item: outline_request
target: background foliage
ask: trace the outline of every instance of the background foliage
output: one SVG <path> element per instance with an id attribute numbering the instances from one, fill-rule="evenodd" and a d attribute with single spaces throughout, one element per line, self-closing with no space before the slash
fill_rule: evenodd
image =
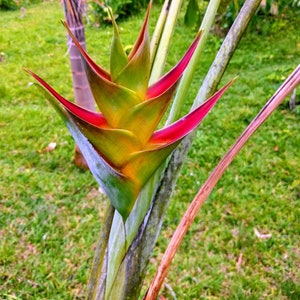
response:
<path id="1" fill-rule="evenodd" d="M 300 18 L 300 2 L 297 0 L 281 0 L 277 1 L 271 0 L 263 0 L 255 16 L 252 21 L 252 25 L 255 24 L 257 19 L 263 19 L 264 21 L 269 23 L 274 21 L 274 19 L 284 19 L 291 9 L 295 10 L 295 12 Z M 222 0 L 219 11 L 219 25 L 222 29 L 226 31 L 230 27 L 238 13 L 244 2 L 243 0 L 227 1 L 229 0 Z"/>
<path id="2" fill-rule="evenodd" d="M 104 22 L 110 22 L 107 13 L 106 7 L 111 7 L 115 18 L 125 18 L 140 11 L 140 10 L 148 5 L 149 0 L 106 0 L 102 1 L 91 1 L 90 4 L 90 11 L 89 9 L 90 14 L 93 18 L 94 22 L 101 24 Z"/>
<path id="3" fill-rule="evenodd" d="M 296 15 L 300 18 L 300 0 L 262 0 L 260 6 L 251 22 L 250 28 L 256 30 L 260 30 L 260 27 L 257 27 L 257 23 L 261 26 L 265 23 L 267 24 L 263 26 L 269 27 L 271 23 L 276 22 L 279 20 L 287 18 L 291 10 L 293 10 L 295 15 Z M 217 16 L 217 21 L 214 29 L 215 33 L 219 35 L 224 36 L 229 29 L 231 25 L 232 25 L 242 6 L 245 1 L 241 0 L 221 0 Z M 199 26 L 201 21 L 203 8 L 206 2 L 197 0 L 189 0 L 187 5 L 185 17 L 185 24 L 189 26 Z"/>
<path id="4" fill-rule="evenodd" d="M 21 8 L 22 7 L 26 7 L 32 5 L 32 4 L 41 3 L 41 0 L 0 0 L 0 10 L 16 10 Z"/>
<path id="5" fill-rule="evenodd" d="M 74 147 L 72 139 L 59 118 L 38 91 L 28 85 L 31 80 L 21 68 L 28 67 L 40 74 L 68 98 L 72 99 L 72 85 L 64 28 L 59 24 L 64 12 L 57 2 L 46 2 L 29 6 L 23 19 L 18 11 L 0 11 L 1 28 L 0 41 L 0 236 L 0 299 L 84 299 L 84 290 L 106 203 L 91 175 L 76 168 L 71 161 Z M 173 292 L 181 299 L 300 299 L 300 245 L 299 241 L 300 221 L 299 205 L 300 195 L 299 114 L 290 111 L 287 100 L 250 141 L 225 174 L 189 232 L 172 266 L 163 294 L 171 300 Z M 195 192 L 221 157 L 284 79 L 300 61 L 299 20 L 297 13 L 293 11 L 285 17 L 269 23 L 257 18 L 257 26 L 265 30 L 247 32 L 225 75 L 224 82 L 238 74 L 239 79 L 204 122 L 191 149 L 165 220 L 162 234 L 157 243 L 147 279 L 149 281 L 176 225 Z M 86 32 L 88 50 L 98 63 L 108 66 L 109 46 L 112 30 L 109 26 L 97 28 L 87 25 Z M 184 11 L 177 26 L 168 58 L 167 69 L 179 59 L 196 33 L 184 25 Z M 182 114 L 187 112 L 192 99 L 222 40 L 215 35 L 211 35 Z M 121 23 L 121 33 L 124 44 L 129 46 L 134 40 L 142 21 L 143 11 Z M 273 234 L 269 239 L 258 238 L 254 231 L 255 227 L 261 234 Z M 159 11 L 155 6 L 151 20 L 152 31 Z M 56 147 L 52 152 L 47 148 L 50 142 L 56 142 Z"/>

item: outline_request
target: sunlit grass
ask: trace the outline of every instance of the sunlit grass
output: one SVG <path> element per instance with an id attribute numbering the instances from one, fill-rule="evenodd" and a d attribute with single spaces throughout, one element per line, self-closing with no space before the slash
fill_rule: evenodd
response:
<path id="1" fill-rule="evenodd" d="M 99 194 L 97 185 L 91 175 L 76 168 L 72 162 L 74 145 L 72 139 L 54 110 L 36 90 L 28 85 L 31 80 L 22 69 L 27 66 L 50 82 L 67 98 L 72 98 L 71 81 L 64 30 L 60 23 L 62 11 L 58 3 L 45 2 L 28 8 L 24 18 L 20 18 L 20 12 L 0 12 L 1 27 L 0 42 L 0 169 L 0 299 L 84 299 L 84 290 L 106 203 L 105 198 Z M 180 299 L 300 299 L 300 253 L 299 249 L 300 215 L 299 207 L 300 195 L 300 154 L 299 115 L 290 112 L 286 101 L 253 137 L 225 174 L 197 218 L 178 253 L 166 281 Z M 203 123 L 202 130 L 198 132 L 174 194 L 150 267 L 148 282 L 175 227 L 189 202 L 214 166 L 288 74 L 299 62 L 300 41 L 297 35 L 297 25 L 282 19 L 277 30 L 275 21 L 260 35 L 250 31 L 243 40 L 225 75 L 226 80 L 238 74 L 239 79 Z M 86 27 L 88 50 L 97 61 L 107 67 L 111 27 Z M 177 61 L 193 38 L 196 32 L 183 26 L 181 19 L 170 51 L 167 69 Z M 221 40 L 211 35 L 184 110 L 188 110 L 189 106 Z M 135 38 L 143 17 L 135 16 L 120 25 L 124 44 L 129 46 Z M 259 239 L 254 232 L 255 228 L 263 234 L 272 234 L 271 239 Z M 50 142 L 56 142 L 56 148 L 50 152 L 44 151 Z M 169 289 L 164 289 L 163 294 L 171 299 Z M 289 30 L 283 30 L 282 22 L 289 24 Z M 152 28 L 159 10 L 155 9 Z"/>

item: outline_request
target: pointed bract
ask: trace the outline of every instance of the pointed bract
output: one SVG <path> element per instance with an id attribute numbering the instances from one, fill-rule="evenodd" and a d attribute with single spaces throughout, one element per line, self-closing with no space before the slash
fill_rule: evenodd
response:
<path id="1" fill-rule="evenodd" d="M 147 98 L 153 98 L 158 96 L 168 89 L 173 85 L 177 83 L 187 66 L 195 51 L 201 37 L 202 33 L 201 30 L 197 35 L 194 41 L 186 52 L 185 54 L 175 67 L 173 68 L 159 80 L 151 86 L 149 88 L 147 92 Z"/>
<path id="2" fill-rule="evenodd" d="M 236 79 L 233 79 L 211 97 L 207 100 L 201 105 L 193 111 L 187 115 L 176 122 L 167 127 L 155 132 L 151 138 L 149 142 L 155 144 L 168 143 L 166 144 L 172 143 L 182 138 L 187 135 L 198 126 L 203 119 L 225 92 Z"/>
<path id="3" fill-rule="evenodd" d="M 107 127 L 107 122 L 105 118 L 99 113 L 92 111 L 90 111 L 75 104 L 71 102 L 64 98 L 58 93 L 47 83 L 35 73 L 27 69 L 24 70 L 27 72 L 35 78 L 48 92 L 68 110 L 78 117 L 95 126 Z"/>
<path id="4" fill-rule="evenodd" d="M 157 169 L 166 159 L 176 147 L 180 141 L 178 141 L 172 144 L 154 149 L 138 152 L 132 155 L 130 160 L 121 170 L 122 174 L 129 178 L 138 186 L 143 186 L 151 177 Z"/>
<path id="5" fill-rule="evenodd" d="M 130 179 L 109 164 L 107 162 L 81 132 L 79 128 L 73 121 L 68 112 L 56 99 L 52 94 L 42 86 L 37 84 L 37 88 L 43 93 L 46 98 L 53 106 L 65 123 L 84 156 L 94 177 L 108 196 L 112 204 L 122 217 L 125 222 L 133 207 L 137 197 L 140 191 L 141 187 L 137 185 Z"/>
<path id="6" fill-rule="evenodd" d="M 131 131 L 136 135 L 143 145 L 146 144 L 161 120 L 172 98 L 172 96 L 176 88 L 176 85 L 174 85 L 164 93 L 158 97 L 143 102 L 133 107 L 121 118 L 119 123 L 121 127 Z"/>

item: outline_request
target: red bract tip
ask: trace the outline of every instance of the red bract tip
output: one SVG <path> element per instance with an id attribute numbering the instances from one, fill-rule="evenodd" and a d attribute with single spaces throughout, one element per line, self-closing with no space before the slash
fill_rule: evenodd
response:
<path id="1" fill-rule="evenodd" d="M 175 67 L 172 69 L 166 74 L 158 81 L 151 86 L 149 88 L 147 92 L 146 98 L 148 99 L 153 98 L 158 96 L 175 84 L 176 84 L 185 70 L 196 49 L 201 37 L 202 32 L 199 32 L 194 41 L 186 52 L 185 54 Z"/>
<path id="2" fill-rule="evenodd" d="M 110 81 L 111 79 L 110 74 L 94 62 L 91 58 L 82 47 L 70 29 L 68 25 L 65 21 L 62 21 L 62 23 L 67 30 L 74 43 L 80 52 L 83 57 L 84 57 L 86 61 L 94 71 L 96 74 Z"/>
<path id="3" fill-rule="evenodd" d="M 155 132 L 151 138 L 149 144 L 163 144 L 167 145 L 175 142 L 181 139 L 185 136 L 189 134 L 192 130 L 196 128 L 220 98 L 234 81 L 233 79 L 228 83 L 205 102 L 193 111 L 176 122 L 167 127 Z"/>
<path id="4" fill-rule="evenodd" d="M 69 111 L 76 116 L 81 119 L 97 127 L 103 127 L 107 126 L 107 123 L 103 116 L 99 113 L 87 110 L 69 101 L 56 92 L 52 87 L 36 74 L 30 70 L 26 69 L 27 72 L 32 76 L 56 99 Z"/>

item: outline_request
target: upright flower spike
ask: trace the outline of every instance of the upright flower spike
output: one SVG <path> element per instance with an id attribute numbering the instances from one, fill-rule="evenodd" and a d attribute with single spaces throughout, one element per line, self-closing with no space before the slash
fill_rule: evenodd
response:
<path id="1" fill-rule="evenodd" d="M 135 43 L 129 55 L 126 55 L 121 43 L 118 27 L 113 19 L 114 33 L 111 48 L 110 73 L 98 66 L 80 45 L 65 22 L 64 25 L 81 54 L 91 89 L 100 112 L 93 112 L 80 107 L 64 98 L 40 77 L 31 71 L 26 71 L 36 79 L 40 88 L 50 102 L 60 114 L 75 138 L 82 135 L 89 141 L 79 138 L 86 153 L 96 151 L 100 162 L 96 164 L 99 172 L 95 175 L 107 194 L 112 204 L 121 215 L 125 222 L 130 213 L 141 190 L 153 174 L 186 135 L 198 126 L 201 121 L 224 93 L 233 81 L 230 82 L 204 103 L 192 112 L 176 122 L 165 128 L 155 131 L 171 100 L 177 84 L 188 64 L 200 40 L 201 33 L 197 35 L 195 39 L 183 57 L 175 67 L 150 87 L 148 85 L 150 74 L 150 45 L 148 27 L 150 9 L 149 5 L 145 20 Z"/>

